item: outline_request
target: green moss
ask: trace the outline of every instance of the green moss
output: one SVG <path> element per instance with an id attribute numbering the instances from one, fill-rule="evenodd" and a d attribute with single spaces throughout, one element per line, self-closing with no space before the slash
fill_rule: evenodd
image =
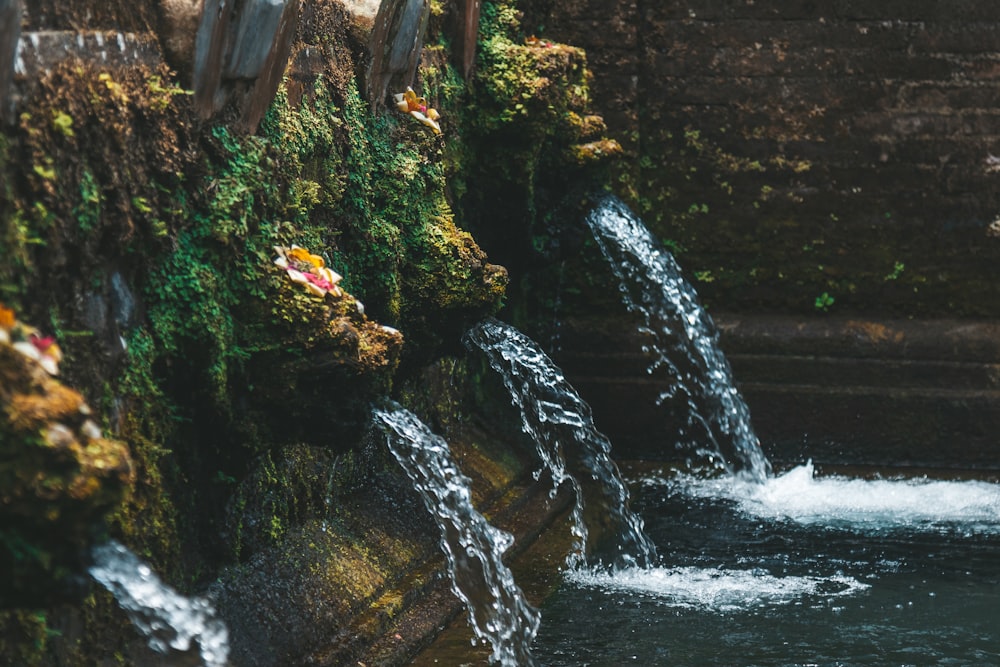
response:
<path id="1" fill-rule="evenodd" d="M 129 408 L 120 428 L 122 437 L 128 440 L 138 480 L 122 507 L 110 518 L 115 532 L 124 536 L 134 549 L 166 575 L 175 573 L 180 560 L 181 542 L 181 520 L 168 480 L 178 475 L 177 464 L 166 445 L 177 440 L 177 408 L 165 393 L 153 371 L 158 352 L 153 336 L 142 328 L 133 331 L 127 342 L 127 359 L 116 397 L 108 397 L 109 401 Z"/>
<path id="2" fill-rule="evenodd" d="M 35 233 L 25 212 L 16 206 L 14 200 L 10 142 L 5 135 L 0 134 L 0 183 L 0 245 L 5 249 L 0 255 L 0 299 L 18 310 L 23 309 L 21 300 L 26 290 L 26 285 L 32 268 L 30 247 L 40 242 Z"/>
<path id="3" fill-rule="evenodd" d="M 42 664 L 50 638 L 58 636 L 58 632 L 49 627 L 45 613 L 38 611 L 9 611 L 0 613 L 0 665 L 12 667 L 31 667 Z"/>
<path id="4" fill-rule="evenodd" d="M 233 532 L 230 545 L 237 558 L 246 559 L 262 550 L 278 546 L 290 530 L 295 529 L 312 520 L 326 521 L 331 519 L 337 494 L 349 489 L 356 474 L 354 454 L 349 452 L 338 456 L 328 450 L 300 445 L 294 445 L 279 451 L 268 451 L 256 461 L 252 472 L 237 488 L 234 498 Z"/>

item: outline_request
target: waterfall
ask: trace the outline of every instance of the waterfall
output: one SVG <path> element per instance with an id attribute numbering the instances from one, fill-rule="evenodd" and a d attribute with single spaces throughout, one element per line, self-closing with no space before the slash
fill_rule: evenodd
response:
<path id="1" fill-rule="evenodd" d="M 203 664 L 207 667 L 223 667 L 227 664 L 229 652 L 228 629 L 218 617 L 210 602 L 203 598 L 189 598 L 179 594 L 160 580 L 150 567 L 124 546 L 113 540 L 95 547 L 92 552 L 94 562 L 89 569 L 91 576 L 111 592 L 137 629 L 144 635 L 150 648 L 158 653 L 169 654 L 171 650 L 186 652 L 191 649 L 193 640 L 197 642 Z"/>
<path id="2" fill-rule="evenodd" d="M 709 315 L 699 304 L 696 292 L 684 278 L 674 258 L 651 234 L 637 217 L 617 198 L 610 196 L 588 215 L 587 221 L 619 284 L 626 307 L 644 318 L 644 330 L 653 340 L 648 349 L 655 358 L 649 372 L 663 366 L 670 372 L 674 386 L 659 397 L 659 403 L 678 395 L 687 401 L 687 426 L 680 438 L 709 440 L 713 447 L 701 450 L 711 456 L 721 456 L 729 471 L 736 470 L 761 483 L 769 474 L 770 466 L 751 427 L 749 410 L 735 386 L 729 365 L 718 345 L 719 334 Z"/>
<path id="3" fill-rule="evenodd" d="M 448 445 L 442 438 L 432 433 L 415 415 L 395 404 L 389 409 L 375 409 L 374 418 L 386 430 L 390 449 L 419 492 L 428 510 L 435 518 L 441 530 L 441 546 L 447 557 L 454 593 L 465 603 L 473 630 L 478 638 L 492 645 L 492 661 L 505 667 L 530 667 L 536 664 L 530 653 L 530 645 L 539 627 L 540 615 L 527 602 L 502 559 L 502 553 L 514 543 L 512 536 L 490 525 L 472 505 L 469 479 L 463 475 L 452 458 Z"/>
<path id="4" fill-rule="evenodd" d="M 515 329 L 496 320 L 488 319 L 466 333 L 465 342 L 469 348 L 476 347 L 486 354 L 490 364 L 501 376 L 522 416 L 522 428 L 534 441 L 540 458 L 551 473 L 555 486 L 569 481 L 576 493 L 576 503 L 573 514 L 577 545 L 570 557 L 570 566 L 601 565 L 617 568 L 651 565 L 656 560 L 655 547 L 643 532 L 642 520 L 629 509 L 629 493 L 610 454 L 610 441 L 594 427 L 589 406 L 582 400 L 548 356 L 530 339 Z"/>

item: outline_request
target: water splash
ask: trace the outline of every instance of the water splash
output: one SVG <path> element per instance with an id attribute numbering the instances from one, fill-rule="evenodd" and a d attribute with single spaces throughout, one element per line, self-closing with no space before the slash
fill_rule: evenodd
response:
<path id="1" fill-rule="evenodd" d="M 715 568 L 681 567 L 673 568 L 632 569 L 611 574 L 591 571 L 571 572 L 566 579 L 576 586 L 597 589 L 618 594 L 623 593 L 651 597 L 671 607 L 694 608 L 720 612 L 743 612 L 754 607 L 795 603 L 803 597 L 826 598 L 854 595 L 871 587 L 851 577 L 839 574 L 828 577 L 806 576 L 777 576 L 758 570 L 742 570 Z"/>
<path id="2" fill-rule="evenodd" d="M 637 217 L 619 199 L 608 196 L 586 219 L 619 284 L 626 307 L 645 318 L 643 331 L 653 338 L 648 350 L 654 358 L 650 373 L 659 368 L 666 368 L 675 384 L 658 400 L 679 399 L 686 401 L 686 426 L 680 435 L 682 440 L 695 441 L 708 439 L 712 446 L 700 451 L 710 456 L 721 455 L 728 469 L 738 471 L 761 483 L 770 472 L 770 466 L 751 427 L 749 411 L 733 382 L 730 366 L 718 346 L 718 332 L 707 312 L 700 306 L 696 292 L 684 278 L 674 258 L 651 234 Z"/>
<path id="3" fill-rule="evenodd" d="M 91 576 L 111 592 L 137 629 L 144 635 L 150 648 L 157 653 L 168 654 L 172 651 L 190 651 L 193 642 L 197 642 L 201 658 L 205 667 L 225 667 L 229 654 L 228 628 L 216 615 L 215 609 L 207 599 L 198 597 L 189 598 L 179 594 L 161 581 L 151 568 L 123 545 L 113 540 L 95 547 L 92 552 L 94 563 L 89 569 Z"/>
<path id="4" fill-rule="evenodd" d="M 472 505 L 469 479 L 458 469 L 444 440 L 430 431 L 416 416 L 394 404 L 390 409 L 375 409 L 374 419 L 386 430 L 390 449 L 419 492 L 429 512 L 435 517 L 441 530 L 441 546 L 447 557 L 455 594 L 465 603 L 473 630 L 478 638 L 492 645 L 492 661 L 505 667 L 532 666 L 536 664 L 530 652 L 530 645 L 539 627 L 540 615 L 527 602 L 501 557 L 513 542 L 512 536 L 492 526 Z"/>
<path id="5" fill-rule="evenodd" d="M 589 406 L 582 400 L 552 361 L 533 341 L 512 327 L 492 319 L 487 319 L 469 331 L 464 339 L 468 348 L 476 347 L 485 353 L 493 369 L 500 374 L 522 416 L 522 429 L 534 440 L 539 457 L 551 473 L 555 486 L 569 482 L 576 492 L 576 505 L 573 513 L 576 547 L 570 557 L 570 566 L 602 565 L 616 568 L 651 565 L 656 559 L 655 547 L 644 533 L 642 520 L 629 509 L 629 494 L 616 465 L 610 456 L 611 444 L 594 426 Z"/>
<path id="6" fill-rule="evenodd" d="M 812 462 L 767 480 L 763 485 L 730 480 L 704 479 L 686 475 L 669 478 L 650 477 L 641 481 L 646 485 L 669 485 L 694 498 L 720 498 L 733 501 L 744 514 L 764 519 L 793 521 L 801 524 L 848 528 L 858 530 L 925 530 L 971 534 L 1000 534 L 1000 485 L 976 480 L 948 481 L 924 479 L 859 479 L 840 476 L 816 477 Z"/>

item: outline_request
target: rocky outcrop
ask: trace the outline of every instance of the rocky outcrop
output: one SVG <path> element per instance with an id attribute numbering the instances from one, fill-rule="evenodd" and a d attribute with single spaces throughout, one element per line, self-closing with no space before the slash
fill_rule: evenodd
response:
<path id="1" fill-rule="evenodd" d="M 55 599 L 71 598 L 83 589 L 79 584 L 93 539 L 107 529 L 104 523 L 108 514 L 119 507 L 135 478 L 128 448 L 124 443 L 106 438 L 95 420 L 100 420 L 79 394 L 56 379 L 61 354 L 56 342 L 15 319 L 13 312 L 0 304 L 0 566 L 8 575 L 0 586 L 0 607 L 43 606 Z"/>

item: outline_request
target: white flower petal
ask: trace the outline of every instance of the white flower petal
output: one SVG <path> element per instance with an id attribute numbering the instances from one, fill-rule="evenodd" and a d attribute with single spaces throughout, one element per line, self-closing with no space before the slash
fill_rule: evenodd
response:
<path id="1" fill-rule="evenodd" d="M 50 375 L 55 376 L 59 374 L 58 362 L 50 356 L 46 355 L 42 355 L 38 360 L 43 369 Z"/>
<path id="2" fill-rule="evenodd" d="M 332 270 L 326 267 L 320 267 L 316 270 L 320 276 L 332 284 L 336 285 L 335 284 L 342 280 L 342 276 L 341 276 Z"/>
<path id="3" fill-rule="evenodd" d="M 413 111 L 409 113 L 423 124 L 431 128 L 436 134 L 440 134 L 441 130 L 439 124 L 422 113 L 418 111 Z"/>
<path id="4" fill-rule="evenodd" d="M 41 352 L 32 343 L 24 341 L 20 341 L 13 344 L 14 349 L 21 353 L 24 356 L 35 361 L 41 361 Z"/>
<path id="5" fill-rule="evenodd" d="M 93 420 L 87 420 L 80 426 L 80 432 L 89 440 L 101 439 L 102 435 L 101 430 Z"/>
<path id="6" fill-rule="evenodd" d="M 76 440 L 75 436 L 71 430 L 66 426 L 60 423 L 53 423 L 45 432 L 45 437 L 47 442 L 53 447 L 59 449 L 64 449 L 70 447 Z"/>
<path id="7" fill-rule="evenodd" d="M 295 269 L 290 268 L 286 270 L 290 279 L 294 282 L 302 284 L 310 284 L 304 273 L 301 272 Z"/>

